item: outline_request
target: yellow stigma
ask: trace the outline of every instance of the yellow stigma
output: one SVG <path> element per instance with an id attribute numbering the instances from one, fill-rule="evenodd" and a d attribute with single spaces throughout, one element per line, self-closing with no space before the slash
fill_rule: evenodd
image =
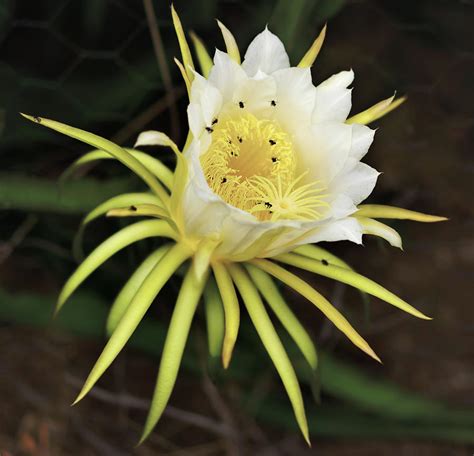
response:
<path id="1" fill-rule="evenodd" d="M 322 188 L 315 182 L 303 185 L 301 181 L 306 173 L 297 176 L 297 159 L 291 139 L 287 133 L 274 121 L 265 119 L 258 119 L 249 113 L 235 118 L 215 120 L 211 126 L 206 128 L 207 132 L 212 135 L 212 142 L 207 152 L 201 156 L 201 163 L 207 182 L 213 191 L 229 204 L 253 214 L 260 220 L 297 219 L 317 219 L 321 214 L 315 209 L 328 205 L 322 199 L 328 195 L 321 195 Z"/>

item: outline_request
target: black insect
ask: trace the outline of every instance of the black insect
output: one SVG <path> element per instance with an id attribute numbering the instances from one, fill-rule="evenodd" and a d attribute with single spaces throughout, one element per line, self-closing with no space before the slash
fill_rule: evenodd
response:
<path id="1" fill-rule="evenodd" d="M 239 101 L 239 106 L 242 110 L 244 107 L 244 102 L 243 101 Z"/>
<path id="2" fill-rule="evenodd" d="M 271 139 L 270 138 L 269 143 L 271 146 L 272 146 L 276 144 L 276 141 Z"/>
<path id="3" fill-rule="evenodd" d="M 271 100 L 271 106 L 275 107 L 277 104 L 275 100 Z"/>

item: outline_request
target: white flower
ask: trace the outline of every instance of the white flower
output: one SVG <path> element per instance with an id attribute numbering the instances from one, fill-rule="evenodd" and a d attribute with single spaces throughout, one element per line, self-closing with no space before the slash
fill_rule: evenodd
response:
<path id="1" fill-rule="evenodd" d="M 373 191 L 379 173 L 361 161 L 373 141 L 375 131 L 364 125 L 345 123 L 351 108 L 351 85 L 354 76 L 352 71 L 342 71 L 315 87 L 312 82 L 310 68 L 291 67 L 282 42 L 266 28 L 251 42 L 241 66 L 225 52 L 217 51 L 207 80 L 196 72 L 191 87 L 188 117 L 193 139 L 185 154 L 190 169 L 183 202 L 185 227 L 187 234 L 199 238 L 218 235 L 222 241 L 215 254 L 232 259 L 245 260 L 255 256 L 266 257 L 294 249 L 297 245 L 325 241 L 349 240 L 360 244 L 363 228 L 353 215 L 357 210 L 357 205 Z"/>
<path id="2" fill-rule="evenodd" d="M 173 19 L 185 65 L 177 61 L 187 87 L 190 100 L 188 111 L 190 132 L 183 153 L 163 132 L 149 131 L 139 135 L 136 146 L 157 145 L 171 147 L 178 161 L 174 173 L 155 158 L 141 151 L 123 148 L 101 137 L 49 119 L 24 115 L 29 119 L 98 148 L 79 158 L 65 174 L 94 160 L 118 159 L 145 182 L 149 191 L 118 195 L 102 203 L 84 218 L 78 237 L 79 242 L 85 226 L 100 215 L 151 218 L 127 226 L 104 241 L 82 262 L 63 287 L 58 300 L 57 311 L 89 275 L 116 252 L 144 238 L 161 238 L 163 244 L 151 253 L 136 270 L 114 301 L 107 322 L 110 339 L 85 382 L 76 402 L 86 395 L 119 353 L 168 279 L 185 263 L 187 268 L 174 310 L 163 351 L 156 387 L 142 439 L 147 437 L 161 416 L 171 395 L 194 314 L 204 292 L 210 356 L 221 356 L 224 368 L 229 365 L 239 330 L 240 318 L 239 294 L 257 331 L 283 382 L 302 433 L 309 444 L 309 430 L 296 374 L 263 303 L 264 298 L 300 350 L 312 371 L 316 372 L 318 364 L 316 350 L 308 333 L 280 294 L 273 278 L 295 290 L 320 310 L 358 347 L 374 359 L 380 360 L 370 346 L 337 309 L 310 285 L 281 265 L 289 265 L 351 285 L 422 319 L 430 319 L 400 298 L 354 270 L 342 260 L 318 246 L 310 245 L 322 241 L 349 240 L 360 244 L 362 233 L 383 237 L 394 246 L 402 247 L 397 231 L 374 218 L 409 219 L 424 222 L 440 222 L 443 218 L 383 205 L 359 205 L 373 190 L 379 173 L 361 161 L 373 141 L 374 131 L 365 126 L 399 106 L 404 100 L 391 97 L 350 118 L 352 71 L 340 72 L 316 87 L 312 85 L 310 69 L 324 41 L 325 28 L 297 66 L 290 67 L 289 59 L 280 40 L 266 29 L 253 40 L 240 66 L 240 54 L 234 38 L 219 21 L 228 52 L 216 51 L 213 64 L 200 41 L 193 37 L 203 76 L 195 72 L 191 55 L 179 18 L 172 7 Z"/>

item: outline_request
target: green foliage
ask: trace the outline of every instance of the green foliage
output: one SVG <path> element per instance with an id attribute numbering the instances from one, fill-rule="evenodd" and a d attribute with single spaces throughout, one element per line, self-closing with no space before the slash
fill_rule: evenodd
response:
<path id="1" fill-rule="evenodd" d="M 292 1 L 280 0 L 276 3 L 269 25 L 272 29 L 283 41 L 291 57 L 294 54 L 302 54 L 305 44 L 308 46 L 311 43 L 302 43 L 301 31 L 314 29 L 314 39 L 319 31 L 320 25 L 336 15 L 345 5 L 346 0 L 296 0 Z"/>
<path id="2" fill-rule="evenodd" d="M 106 199 L 129 190 L 134 187 L 133 180 L 113 178 L 103 182 L 89 178 L 84 178 L 79 181 L 72 181 L 60 189 L 58 184 L 54 181 L 42 178 L 30 177 L 19 175 L 0 175 L 0 208 L 22 210 L 30 212 L 52 212 L 60 214 L 82 214 L 92 209 Z"/>

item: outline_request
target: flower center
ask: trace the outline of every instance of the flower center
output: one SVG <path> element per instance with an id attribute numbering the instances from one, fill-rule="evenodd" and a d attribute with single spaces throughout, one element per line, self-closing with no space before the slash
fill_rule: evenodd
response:
<path id="1" fill-rule="evenodd" d="M 229 204 L 253 214 L 260 220 L 297 219 L 312 219 L 321 216 L 315 208 L 328 205 L 321 199 L 326 196 L 320 194 L 322 188 L 315 182 L 302 186 L 301 181 L 304 175 L 296 176 L 297 164 L 296 156 L 290 136 L 274 121 L 265 119 L 258 119 L 249 113 L 236 119 L 215 120 L 207 130 L 212 136 L 212 143 L 206 153 L 201 156 L 201 164 L 208 184 L 213 191 Z"/>

